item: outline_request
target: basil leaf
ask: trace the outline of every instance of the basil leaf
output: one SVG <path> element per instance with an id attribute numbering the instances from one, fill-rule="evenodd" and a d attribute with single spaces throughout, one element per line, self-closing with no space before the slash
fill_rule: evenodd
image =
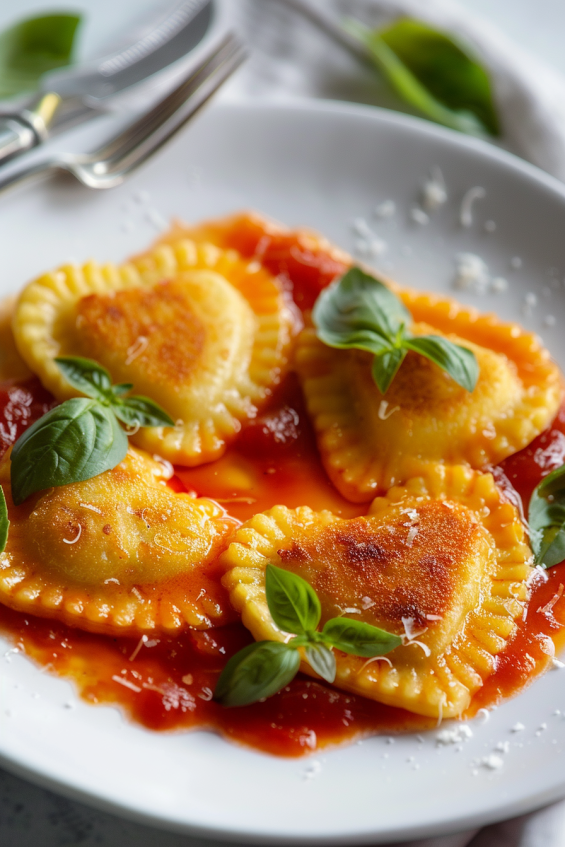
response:
<path id="1" fill-rule="evenodd" d="M 340 650 L 346 653 L 362 657 L 372 657 L 382 655 L 394 649 L 402 644 L 402 639 L 379 628 L 363 622 L 339 617 L 329 620 L 325 625 L 322 631 L 322 636 L 324 640 Z"/>
<path id="2" fill-rule="evenodd" d="M 46 72 L 68 64 L 71 60 L 75 34 L 81 19 L 79 15 L 65 14 L 49 14 L 23 20 L 0 34 L 0 97 L 4 98 L 35 89 L 41 76 Z"/>
<path id="3" fill-rule="evenodd" d="M 115 415 L 123 422 L 129 425 L 138 425 L 142 427 L 148 427 L 167 426 L 171 427 L 176 424 L 169 415 L 155 402 L 149 398 L 141 396 L 132 396 L 122 400 L 112 399 L 112 408 Z"/>
<path id="4" fill-rule="evenodd" d="M 336 661 L 333 653 L 324 643 L 313 643 L 307 645 L 305 649 L 306 658 L 315 672 L 330 684 L 334 682 L 336 674 Z"/>
<path id="5" fill-rule="evenodd" d="M 530 540 L 534 554 L 536 563 L 548 569 L 565 560 L 565 465 L 549 473 L 537 486 L 532 495 L 529 506 L 528 522 L 530 533 Z"/>
<path id="6" fill-rule="evenodd" d="M 87 358 L 70 356 L 56 358 L 55 361 L 69 383 L 75 388 L 91 398 L 106 402 L 112 397 L 112 381 L 109 372 L 95 361 Z"/>
<path id="7" fill-rule="evenodd" d="M 30 494 L 47 488 L 86 480 L 115 467 L 126 456 L 128 445 L 127 437 L 119 425 L 111 409 L 92 399 L 75 398 L 66 401 L 46 414 L 26 430 L 14 445 L 11 456 L 11 476 L 13 501 L 17 506 L 25 501 Z"/>
<path id="8" fill-rule="evenodd" d="M 447 33 L 435 29 L 420 21 L 403 17 L 384 30 L 371 30 L 352 20 L 345 25 L 348 31 L 365 45 L 374 63 L 402 99 L 430 120 L 457 130 L 475 135 L 499 135 L 499 127 L 489 74 L 468 46 Z"/>
<path id="9" fill-rule="evenodd" d="M 321 614 L 320 602 L 313 588 L 303 579 L 297 575 L 268 563 L 266 570 L 266 595 L 268 607 L 272 617 L 278 628 L 285 632 L 301 635 L 315 630 L 320 620 Z"/>
<path id="10" fill-rule="evenodd" d="M 375 356 L 372 366 L 372 374 L 375 382 L 381 393 L 385 394 L 404 359 L 406 355 L 406 350 L 401 348 L 394 347 L 379 356 Z"/>
<path id="11" fill-rule="evenodd" d="M 421 354 L 447 372 L 457 383 L 470 392 L 474 391 L 479 375 L 479 366 L 475 354 L 467 348 L 456 344 L 441 336 L 428 335 L 411 337 L 404 340 L 405 347 Z"/>
<path id="12" fill-rule="evenodd" d="M 111 391 L 114 397 L 120 397 L 128 392 L 134 387 L 133 383 L 122 383 L 120 384 L 116 384 L 112 386 Z"/>
<path id="13" fill-rule="evenodd" d="M 10 522 L 8 516 L 7 505 L 2 487 L 0 485 L 0 554 L 4 551 L 7 541 Z"/>
<path id="14" fill-rule="evenodd" d="M 318 336 L 328 346 L 343 348 L 353 347 L 380 354 L 392 346 L 403 326 L 411 322 L 411 315 L 397 296 L 381 282 L 357 267 L 353 267 L 341 277 L 337 284 L 333 284 L 321 292 L 315 304 L 312 315 Z"/>
<path id="15" fill-rule="evenodd" d="M 282 642 L 263 641 L 252 644 L 241 650 L 227 662 L 217 682 L 214 696 L 224 707 L 245 706 L 271 696 L 286 686 L 295 677 L 300 665 L 300 656 L 297 650 Z"/>

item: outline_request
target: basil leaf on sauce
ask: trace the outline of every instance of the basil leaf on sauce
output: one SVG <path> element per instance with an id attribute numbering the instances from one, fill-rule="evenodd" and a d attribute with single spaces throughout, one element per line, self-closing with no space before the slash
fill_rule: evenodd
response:
<path id="1" fill-rule="evenodd" d="M 436 29 L 421 21 L 402 17 L 384 30 L 372 30 L 353 20 L 348 20 L 345 25 L 348 32 L 364 44 L 372 61 L 401 99 L 426 118 L 453 129 L 473 135 L 499 135 L 500 130 L 489 73 L 469 46 L 450 34 Z"/>
<path id="2" fill-rule="evenodd" d="M 7 541 L 10 522 L 8 516 L 7 506 L 4 493 L 2 488 L 0 485 L 0 554 L 4 551 Z"/>
<path id="3" fill-rule="evenodd" d="M 128 440 L 111 409 L 92 399 L 74 398 L 66 401 L 46 414 L 25 431 L 13 447 L 11 458 L 11 484 L 14 503 L 19 506 L 32 493 L 48 488 L 86 480 L 113 468 L 123 460 L 128 450 Z"/>
<path id="4" fill-rule="evenodd" d="M 317 299 L 312 315 L 317 334 L 321 341 L 331 347 L 342 349 L 360 349 L 375 355 L 372 367 L 373 379 L 382 394 L 386 393 L 409 350 L 419 353 L 447 372 L 456 382 L 468 391 L 474 390 L 479 374 L 479 368 L 474 352 L 437 335 L 416 336 L 407 328 L 412 318 L 400 299 L 379 280 L 357 267 L 352 267 L 337 281 L 324 290 Z"/>
<path id="5" fill-rule="evenodd" d="M 530 540 L 534 554 L 536 564 L 549 569 L 565 560 L 565 465 L 549 473 L 538 485 L 534 491 L 530 500 L 528 522 L 530 533 Z"/>
<path id="6" fill-rule="evenodd" d="M 300 656 L 297 650 L 281 642 L 263 641 L 252 644 L 241 650 L 228 661 L 219 678 L 214 694 L 215 699 L 223 705 L 228 707 L 249 705 L 261 699 L 269 697 L 281 690 L 292 680 L 298 671 L 300 663 Z"/>
<path id="7" fill-rule="evenodd" d="M 271 615 L 275 623 L 282 631 L 299 635 L 307 634 L 315 630 L 319 623 L 321 615 L 321 605 L 316 593 L 310 585 L 302 578 L 290 572 L 268 563 L 266 570 L 265 583 L 267 602 Z"/>
<path id="8" fill-rule="evenodd" d="M 123 400 L 114 397 L 112 404 L 112 408 L 116 416 L 127 425 L 145 427 L 154 427 L 165 426 L 171 427 L 176 424 L 169 415 L 156 403 L 149 398 L 141 396 L 130 396 Z"/>
<path id="9" fill-rule="evenodd" d="M 329 620 L 325 625 L 321 634 L 325 641 L 343 652 L 362 657 L 372 657 L 384 655 L 402 644 L 402 640 L 399 636 L 392 634 L 365 622 L 340 617 Z"/>
<path id="10" fill-rule="evenodd" d="M 5 98 L 27 91 L 33 91 L 37 86 L 41 76 L 48 71 L 67 65 L 71 60 L 77 28 L 82 18 L 78 15 L 62 13 L 41 15 L 23 20 L 0 33 L 0 97 Z"/>

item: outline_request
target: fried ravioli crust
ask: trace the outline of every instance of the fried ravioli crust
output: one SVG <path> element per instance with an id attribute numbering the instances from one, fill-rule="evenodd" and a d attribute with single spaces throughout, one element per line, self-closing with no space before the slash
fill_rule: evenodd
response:
<path id="1" fill-rule="evenodd" d="M 336 685 L 375 700 L 431 717 L 458 717 L 468 706 L 472 696 L 495 669 L 496 657 L 515 631 L 515 619 L 523 612 L 532 558 L 516 508 L 504 500 L 491 477 L 461 466 L 438 465 L 374 501 L 367 516 L 344 521 L 327 512 L 316 513 L 306 507 L 290 510 L 282 505 L 254 517 L 235 532 L 232 542 L 220 559 L 226 572 L 223 578 L 233 604 L 256 639 L 284 640 L 287 636 L 277 628 L 269 613 L 265 593 L 265 567 L 270 561 L 305 578 L 317 592 L 322 604 L 322 621 L 341 615 L 370 623 L 401 636 L 404 643 L 381 659 L 367 660 L 336 652 L 337 668 Z M 303 661 L 302 671 L 314 673 Z"/>
<path id="2" fill-rule="evenodd" d="M 333 349 L 321 343 L 312 327 L 305 328 L 298 338 L 295 361 L 316 433 L 320 454 L 328 475 L 341 494 L 353 502 L 363 502 L 418 473 L 421 463 L 467 464 L 476 469 L 486 468 L 527 446 L 555 417 L 564 391 L 559 369 L 535 335 L 514 324 L 503 323 L 492 315 L 483 315 L 448 298 L 394 288 L 414 317 L 414 334 L 441 334 L 475 352 L 481 373 L 473 393 L 465 390 L 435 364 L 415 352 L 409 352 L 385 395 L 375 385 L 371 372 L 372 355 L 362 351 Z"/>
<path id="3" fill-rule="evenodd" d="M 243 422 L 254 416 L 286 369 L 295 319 L 279 280 L 255 262 L 244 260 L 235 250 L 221 250 L 210 244 L 197 244 L 186 239 L 171 245 L 162 245 L 124 265 L 66 266 L 30 282 L 20 296 L 13 321 L 14 336 L 21 356 L 49 390 L 61 401 L 77 394 L 53 361 L 58 356 L 80 355 L 95 359 L 108 368 L 115 382 L 134 383 L 134 389 L 161 404 L 176 422 L 175 427 L 144 428 L 133 436 L 135 444 L 178 464 L 197 465 L 218 458 L 238 433 Z"/>
<path id="4" fill-rule="evenodd" d="M 171 472 L 142 452 L 132 448 L 118 467 L 83 482 L 60 486 L 30 497 L 22 506 L 14 506 L 9 492 L 9 454 L 1 461 L 0 476 L 8 505 L 10 528 L 6 549 L 0 556 L 0 601 L 13 609 L 56 619 L 80 628 L 111 635 L 131 635 L 147 633 L 176 633 L 188 627 L 204 629 L 229 621 L 233 616 L 224 593 L 218 592 L 213 563 L 236 523 L 215 502 L 172 491 L 165 483 Z"/>

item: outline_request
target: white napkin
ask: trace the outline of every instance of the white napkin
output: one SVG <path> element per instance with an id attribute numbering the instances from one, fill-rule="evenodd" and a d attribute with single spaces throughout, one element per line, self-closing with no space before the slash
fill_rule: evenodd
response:
<path id="1" fill-rule="evenodd" d="M 503 130 L 501 145 L 560 179 L 565 180 L 565 78 L 520 48 L 488 22 L 477 17 L 450 0 L 346 0 L 310 0 L 311 5 L 320 7 L 328 13 L 334 13 L 337 20 L 351 16 L 376 28 L 403 14 L 426 20 L 439 28 L 456 33 L 472 45 L 492 73 L 496 99 Z M 322 97 L 370 103 L 407 110 L 369 68 L 363 67 L 357 60 L 285 5 L 284 0 L 225 0 L 236 25 L 244 36 L 252 51 L 251 59 L 230 86 L 230 97 Z"/>

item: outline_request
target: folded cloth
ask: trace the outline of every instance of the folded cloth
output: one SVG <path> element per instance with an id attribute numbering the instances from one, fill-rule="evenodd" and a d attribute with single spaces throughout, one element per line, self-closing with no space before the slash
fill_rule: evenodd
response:
<path id="1" fill-rule="evenodd" d="M 501 145 L 560 179 L 565 180 L 565 77 L 527 53 L 490 24 L 450 0 L 343 0 L 307 0 L 310 4 L 335 17 L 337 21 L 350 16 L 372 27 L 379 27 L 402 15 L 414 17 L 457 35 L 473 47 L 491 73 L 503 132 Z M 252 51 L 252 57 L 230 88 L 230 96 L 279 98 L 312 96 L 365 102 L 409 111 L 374 73 L 302 18 L 283 0 L 225 0 L 236 26 L 243 34 Z"/>

